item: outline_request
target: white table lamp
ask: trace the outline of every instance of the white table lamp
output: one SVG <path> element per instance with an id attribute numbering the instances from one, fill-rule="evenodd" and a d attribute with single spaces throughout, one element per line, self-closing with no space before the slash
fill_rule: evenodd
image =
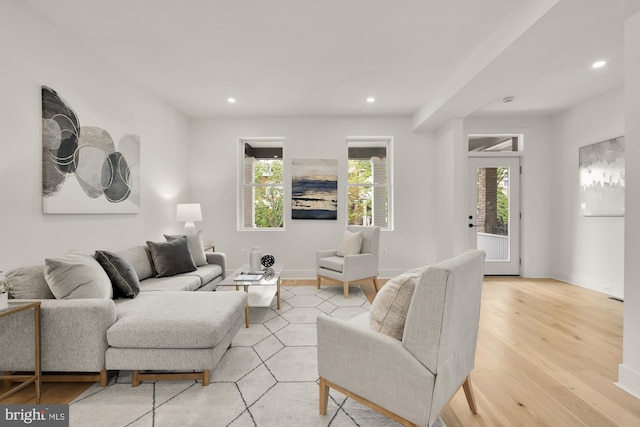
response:
<path id="1" fill-rule="evenodd" d="M 177 204 L 176 222 L 185 222 L 184 229 L 186 235 L 195 235 L 195 221 L 202 221 L 201 207 L 199 203 L 194 203 L 190 204 Z"/>

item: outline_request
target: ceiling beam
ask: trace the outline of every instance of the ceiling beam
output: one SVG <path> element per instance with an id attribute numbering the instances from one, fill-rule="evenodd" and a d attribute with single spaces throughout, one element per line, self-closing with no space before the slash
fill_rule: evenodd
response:
<path id="1" fill-rule="evenodd" d="M 560 0 L 541 0 L 526 3 L 515 11 L 494 30 L 466 60 L 462 62 L 455 72 L 440 86 L 438 92 L 428 95 L 429 100 L 413 115 L 413 131 L 435 130 L 448 120 L 455 117 L 466 117 L 461 112 L 447 109 L 447 103 L 519 38 L 541 18 L 553 8 Z M 482 105 L 485 100 L 478 100 Z"/>

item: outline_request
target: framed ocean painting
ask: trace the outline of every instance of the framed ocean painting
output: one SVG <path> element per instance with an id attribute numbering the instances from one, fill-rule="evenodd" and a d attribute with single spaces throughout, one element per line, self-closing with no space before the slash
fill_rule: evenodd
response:
<path id="1" fill-rule="evenodd" d="M 293 159 L 292 164 L 292 219 L 310 219 L 337 220 L 337 204 L 338 190 L 337 159 Z"/>

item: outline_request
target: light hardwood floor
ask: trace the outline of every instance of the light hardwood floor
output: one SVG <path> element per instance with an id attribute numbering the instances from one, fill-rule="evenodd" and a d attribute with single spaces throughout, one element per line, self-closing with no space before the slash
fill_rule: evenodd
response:
<path id="1" fill-rule="evenodd" d="M 602 294 L 553 280 L 487 277 L 485 280 L 475 369 L 471 377 L 478 407 L 478 415 L 472 415 L 461 390 L 443 411 L 442 416 L 448 427 L 503 426 L 594 426 L 640 426 L 640 401 L 614 385 L 617 378 L 617 370 L 622 358 L 622 326 L 623 304 Z M 87 385 L 45 384 L 43 388 L 43 403 L 68 403 L 87 387 Z M 33 403 L 33 388 L 28 388 L 0 403 Z M 285 281 L 284 285 L 315 286 L 315 280 Z M 364 287 L 365 294 L 371 301 L 374 296 L 374 288 Z"/>

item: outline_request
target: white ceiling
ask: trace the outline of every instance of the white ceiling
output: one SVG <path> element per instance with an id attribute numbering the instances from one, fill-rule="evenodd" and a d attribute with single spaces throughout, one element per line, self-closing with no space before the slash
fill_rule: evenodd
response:
<path id="1" fill-rule="evenodd" d="M 27 0 L 30 4 L 187 115 L 198 117 L 252 117 L 340 115 L 412 115 L 416 129 L 433 129 L 450 117 L 498 114 L 551 114 L 623 85 L 623 60 L 624 0 L 214 0 Z M 608 60 L 608 66 L 593 71 L 589 64 L 598 59 Z M 507 105 L 500 100 L 510 94 L 516 99 Z M 366 102 L 368 95 L 377 98 L 373 105 Z M 229 96 L 238 99 L 235 104 L 226 103 Z"/>

